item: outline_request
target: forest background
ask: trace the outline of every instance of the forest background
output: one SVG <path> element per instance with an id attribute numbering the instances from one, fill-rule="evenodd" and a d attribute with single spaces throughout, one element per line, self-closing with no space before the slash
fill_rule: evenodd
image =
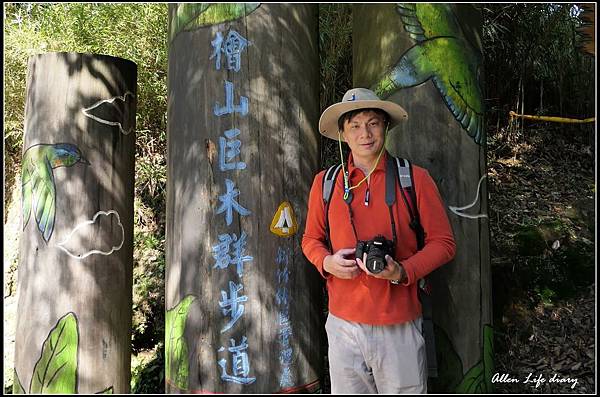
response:
<path id="1" fill-rule="evenodd" d="M 565 377 L 578 377 L 578 393 L 595 391 L 595 200 L 596 124 L 558 124 L 510 119 L 509 112 L 583 119 L 595 116 L 595 57 L 582 52 L 581 12 L 587 6 L 563 3 L 511 4 L 476 4 L 482 10 L 485 84 L 488 178 L 494 317 L 495 372 L 517 374 L 550 368 Z M 20 229 L 20 164 L 22 152 L 27 60 L 31 55 L 47 52 L 75 52 L 105 54 L 130 60 L 138 64 L 138 104 L 136 122 L 133 312 L 131 386 L 134 393 L 164 393 L 164 301 L 165 247 L 167 60 L 168 4 L 70 3 L 4 3 L 4 331 L 4 392 L 12 393 L 14 339 L 16 319 L 18 253 Z M 352 4 L 319 4 L 319 40 L 321 64 L 321 110 L 338 100 L 352 84 Z M 335 163 L 336 147 L 323 138 L 321 167 Z M 495 384 L 498 392 L 528 392 L 523 385 Z M 529 392 L 563 392 L 565 385 L 547 384 Z"/>

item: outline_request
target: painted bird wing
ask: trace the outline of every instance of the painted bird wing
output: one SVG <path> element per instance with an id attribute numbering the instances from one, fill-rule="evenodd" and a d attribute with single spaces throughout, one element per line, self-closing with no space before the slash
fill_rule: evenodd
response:
<path id="1" fill-rule="evenodd" d="M 30 217 L 31 211 L 32 181 L 32 175 L 35 171 L 35 167 L 33 163 L 33 160 L 27 150 L 23 156 L 22 175 L 21 184 L 22 182 L 22 205 L 23 227 L 24 230 L 27 225 Z"/>
<path id="2" fill-rule="evenodd" d="M 466 132 L 479 144 L 485 141 L 485 131 L 483 125 L 484 108 L 482 91 L 479 79 L 479 69 L 481 62 L 481 54 L 465 38 L 461 28 L 449 4 L 428 4 L 422 3 L 414 4 L 398 3 L 397 8 L 405 29 L 413 40 L 417 41 L 417 46 L 423 47 L 421 56 L 426 57 L 426 63 L 431 73 L 431 78 L 447 106 Z M 420 63 L 413 60 L 411 64 L 415 67 Z"/>
<path id="3" fill-rule="evenodd" d="M 440 93 L 445 103 L 453 115 L 470 137 L 478 144 L 485 143 L 485 131 L 483 123 L 484 111 L 483 96 L 478 76 L 479 61 L 474 57 L 476 56 L 462 41 L 451 38 L 437 38 L 430 43 L 437 42 L 436 48 L 430 52 L 430 62 L 434 64 L 436 71 L 431 79 Z"/>
<path id="4" fill-rule="evenodd" d="M 428 39 L 441 36 L 462 37 L 462 31 L 457 21 L 449 4 L 439 3 L 397 3 L 396 9 L 400 16 L 404 27 L 412 39 L 419 43 Z"/>
<path id="5" fill-rule="evenodd" d="M 30 173 L 30 179 L 28 182 L 31 186 L 30 197 L 28 198 L 30 205 L 33 209 L 38 228 L 47 243 L 52 235 L 55 219 L 55 200 L 56 194 L 52 168 L 50 162 L 46 156 L 43 156 L 32 169 Z"/>

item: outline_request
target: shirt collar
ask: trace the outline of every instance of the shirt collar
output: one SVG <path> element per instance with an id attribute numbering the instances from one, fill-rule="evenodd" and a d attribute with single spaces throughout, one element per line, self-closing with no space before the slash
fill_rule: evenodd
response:
<path id="1" fill-rule="evenodd" d="M 388 154 L 387 150 L 384 149 L 384 153 L 382 154 L 376 167 L 374 171 L 373 170 L 374 173 L 380 171 L 385 171 L 385 167 L 386 161 Z M 356 170 L 360 170 L 360 168 L 357 168 L 354 164 L 352 153 L 351 151 L 350 153 L 347 161 L 348 167 L 348 171 L 349 175 L 352 175 L 355 171 Z"/>

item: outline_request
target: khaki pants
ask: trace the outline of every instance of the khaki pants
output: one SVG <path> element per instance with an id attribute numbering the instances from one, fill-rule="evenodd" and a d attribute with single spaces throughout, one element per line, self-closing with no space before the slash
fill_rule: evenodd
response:
<path id="1" fill-rule="evenodd" d="M 387 394 L 410 393 L 427 393 L 427 368 L 425 342 L 421 332 L 422 328 L 422 317 L 406 323 L 380 326 L 363 324 L 347 321 L 329 314 L 325 327 L 327 332 L 329 347 L 328 351 L 332 394 L 351 394 L 378 393 Z"/>

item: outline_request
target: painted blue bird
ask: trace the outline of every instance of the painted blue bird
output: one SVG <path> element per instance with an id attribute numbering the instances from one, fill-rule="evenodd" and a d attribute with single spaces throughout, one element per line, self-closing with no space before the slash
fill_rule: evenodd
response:
<path id="1" fill-rule="evenodd" d="M 82 155 L 78 147 L 68 143 L 60 143 L 58 144 L 39 144 L 29 147 L 23 155 L 22 170 L 22 190 L 23 230 L 27 225 L 33 208 L 37 225 L 44 240 L 48 243 L 53 231 L 55 218 L 56 198 L 56 191 L 53 173 L 53 169 L 60 167 L 70 167 L 77 163 L 90 164 Z"/>

